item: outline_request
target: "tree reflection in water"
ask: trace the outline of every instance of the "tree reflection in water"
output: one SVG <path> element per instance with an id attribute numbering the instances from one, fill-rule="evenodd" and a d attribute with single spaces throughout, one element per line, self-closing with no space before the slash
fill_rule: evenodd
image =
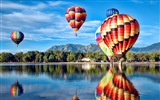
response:
<path id="1" fill-rule="evenodd" d="M 87 65 L 78 64 L 56 65 L 50 65 L 44 64 L 46 65 L 40 64 L 38 65 L 10 65 L 0 66 L 0 73 L 7 73 L 14 71 L 18 74 L 27 73 L 25 74 L 32 75 L 36 75 L 45 74 L 52 78 L 69 79 L 70 77 L 71 76 L 76 75 L 76 77 L 86 78 L 90 80 L 95 79 L 95 80 L 99 80 L 99 78 L 105 74 L 109 69 L 109 65 L 101 64 L 85 64 Z M 142 73 L 146 73 L 159 74 L 160 73 L 159 66 L 159 65 L 152 64 L 150 65 L 137 65 L 125 64 L 127 65 L 123 65 L 123 72 L 128 75 L 131 75 L 135 73 L 136 72 Z M 114 71 L 118 71 L 118 68 L 116 64 L 114 70 Z"/>

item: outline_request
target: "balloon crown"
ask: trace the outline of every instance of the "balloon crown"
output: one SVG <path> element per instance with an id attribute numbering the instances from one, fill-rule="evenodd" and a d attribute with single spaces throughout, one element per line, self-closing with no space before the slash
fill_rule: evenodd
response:
<path id="1" fill-rule="evenodd" d="M 117 9 L 113 8 L 109 9 L 107 11 L 107 17 L 111 16 L 115 14 L 119 14 L 119 11 Z"/>

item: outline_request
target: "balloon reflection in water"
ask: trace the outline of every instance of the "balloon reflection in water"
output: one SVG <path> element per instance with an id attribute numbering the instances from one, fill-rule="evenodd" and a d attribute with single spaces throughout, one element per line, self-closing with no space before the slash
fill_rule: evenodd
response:
<path id="1" fill-rule="evenodd" d="M 11 95 L 14 96 L 20 96 L 23 92 L 23 88 L 21 84 L 19 84 L 18 80 L 11 86 L 10 91 Z"/>
<path id="2" fill-rule="evenodd" d="M 113 79 L 113 72 L 111 66 L 110 69 L 108 71 L 103 77 L 100 81 L 96 89 L 96 100 L 100 100 L 100 99 L 102 92 L 104 93 L 103 90 L 104 92 L 104 88 L 108 83 L 109 81 Z"/>
<path id="3" fill-rule="evenodd" d="M 122 73 L 116 72 L 112 69 L 114 68 L 110 68 L 108 72 L 106 74 L 101 80 L 98 85 L 96 89 L 96 100 L 140 100 L 139 94 L 137 90 L 135 88 L 131 82 L 126 76 L 125 74 L 121 72 Z"/>
<path id="4" fill-rule="evenodd" d="M 78 97 L 76 91 L 72 99 L 73 100 L 80 100 Z"/>

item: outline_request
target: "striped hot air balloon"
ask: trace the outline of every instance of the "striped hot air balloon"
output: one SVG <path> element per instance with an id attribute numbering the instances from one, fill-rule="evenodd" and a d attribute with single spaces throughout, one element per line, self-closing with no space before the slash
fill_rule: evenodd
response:
<path id="1" fill-rule="evenodd" d="M 95 38 L 98 44 L 98 45 L 103 52 L 108 56 L 109 60 L 111 60 L 111 58 L 114 54 L 113 55 L 112 49 L 111 51 L 105 43 L 100 32 L 100 28 L 102 27 L 100 27 L 96 30 L 95 34 Z"/>
<path id="2" fill-rule="evenodd" d="M 105 44 L 111 49 L 116 56 L 121 58 L 122 57 L 129 51 L 136 41 L 139 35 L 140 27 L 137 20 L 130 16 L 126 14 L 114 14 L 111 16 L 107 17 L 103 23 L 102 23 L 100 31 Z"/>
<path id="3" fill-rule="evenodd" d="M 23 88 L 21 84 L 20 85 L 18 81 L 15 81 L 17 82 L 13 84 L 10 89 L 10 92 L 12 96 L 20 96 L 23 92 Z"/>
<path id="4" fill-rule="evenodd" d="M 77 33 L 76 33 L 80 28 L 85 21 L 86 19 L 86 15 L 87 17 L 85 9 L 81 7 L 77 6 L 73 6 L 69 8 L 66 10 L 66 11 L 65 15 L 66 19 L 71 27 L 72 27 L 73 31 L 74 31 L 76 36 L 77 36 Z"/>
<path id="5" fill-rule="evenodd" d="M 18 31 L 13 31 L 11 34 L 11 38 L 13 42 L 17 44 L 17 46 L 18 46 L 20 42 L 24 39 L 24 34 L 22 32 Z"/>

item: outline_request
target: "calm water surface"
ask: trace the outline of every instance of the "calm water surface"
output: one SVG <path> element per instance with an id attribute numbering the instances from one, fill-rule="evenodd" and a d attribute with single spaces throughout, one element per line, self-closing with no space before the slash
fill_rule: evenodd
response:
<path id="1" fill-rule="evenodd" d="M 95 90 L 97 85 L 101 79 L 109 69 L 109 65 L 102 65 L 98 64 L 98 65 L 83 64 L 63 65 L 54 65 L 40 64 L 30 65 L 24 64 L 18 65 L 12 64 L 6 65 L 2 64 L 4 65 L 0 65 L 0 100 L 71 100 L 76 90 L 78 96 L 80 100 L 95 100 Z M 158 64 L 131 65 L 127 64 L 128 65 L 123 65 L 123 70 L 125 74 L 128 78 L 133 84 L 138 91 L 140 95 L 141 100 L 160 100 L 160 65 Z M 24 91 L 21 95 L 17 96 L 12 96 L 10 92 L 10 89 L 17 79 L 22 86 Z"/>

